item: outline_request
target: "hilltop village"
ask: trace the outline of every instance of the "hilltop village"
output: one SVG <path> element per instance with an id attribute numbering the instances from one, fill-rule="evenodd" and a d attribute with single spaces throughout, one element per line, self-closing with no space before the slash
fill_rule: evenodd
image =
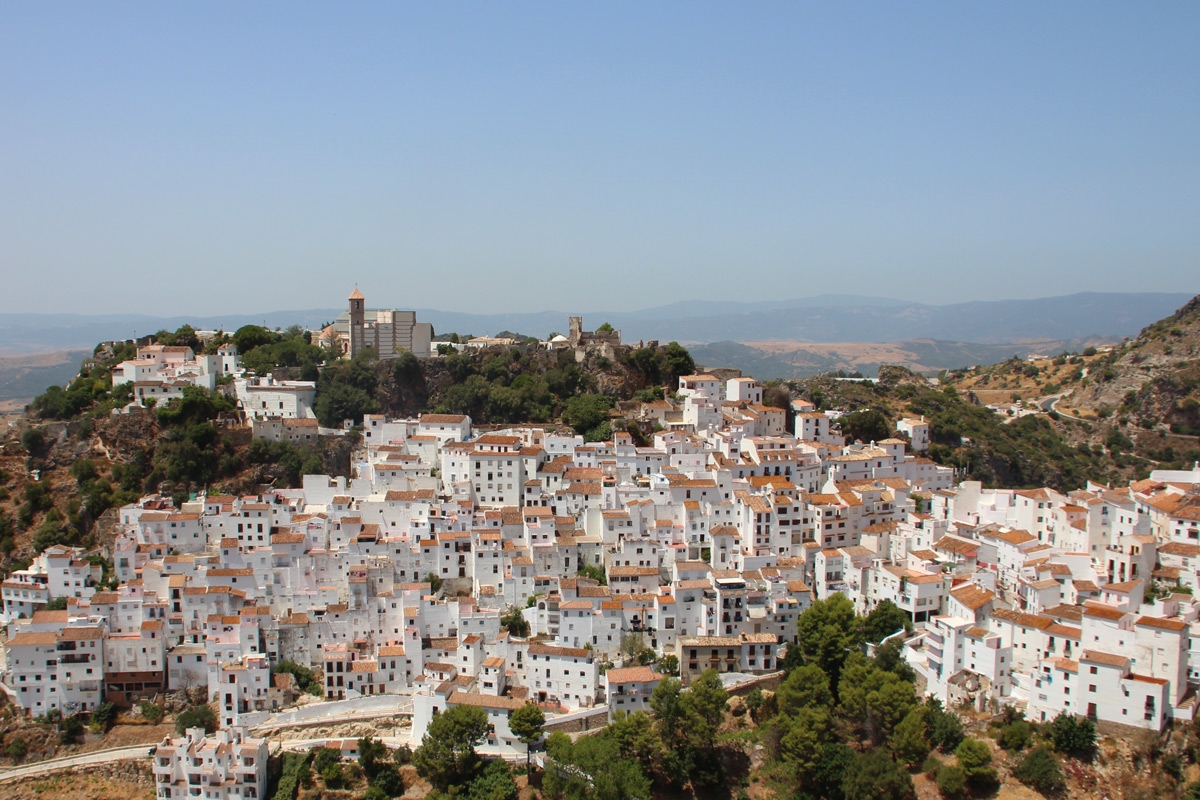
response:
<path id="1" fill-rule="evenodd" d="M 349 477 L 306 473 L 296 488 L 268 488 L 251 495 L 145 496 L 118 509 L 112 537 L 110 586 L 99 588 L 104 571 L 78 547 L 55 545 L 3 581 L 3 692 L 25 716 L 68 715 L 199 688 L 216 701 L 218 733 L 196 729 L 159 747 L 160 797 L 186 796 L 192 752 L 213 749 L 238 797 L 265 797 L 266 743 L 248 733 L 309 694 L 348 712 L 387 697 L 411 710 L 410 741 L 418 744 L 437 716 L 461 705 L 484 709 L 491 726 L 484 743 L 496 754 L 526 753 L 508 719 L 530 702 L 544 710 L 548 725 L 644 710 L 663 677 L 677 676 L 685 687 L 713 668 L 729 687 L 778 673 L 797 639 L 797 618 L 815 602 L 842 595 L 861 616 L 890 604 L 901 613 L 894 635 L 920 689 L 947 707 L 1018 708 L 1032 721 L 1047 722 L 1066 711 L 1120 729 L 1160 732 L 1171 721 L 1193 719 L 1200 667 L 1200 603 L 1200 470 L 1163 470 L 1123 487 L 1091 484 L 1077 491 L 987 489 L 928 459 L 932 423 L 919 416 L 900 419 L 888 439 L 847 442 L 836 414 L 794 399 L 791 411 L 763 404 L 763 386 L 751 378 L 700 373 L 679 376 L 674 399 L 641 400 L 636 414 L 648 432 L 642 443 L 620 429 L 603 442 L 533 424 L 478 430 L 468 414 L 426 413 L 404 419 L 366 414 Z M 112 369 L 113 387 L 129 385 L 127 413 L 185 396 L 185 387 L 230 384 L 254 438 L 303 444 L 348 433 L 320 426 L 312 409 L 316 383 L 250 376 L 232 344 L 202 356 L 185 347 L 153 344 Z M 366 346 L 394 356 L 420 343 L 434 357 L 437 345 L 414 318 L 366 311 L 356 290 L 348 315 L 325 332 L 347 357 Z M 573 319 L 570 334 L 542 346 L 614 353 L 620 332 L 587 332 Z"/>

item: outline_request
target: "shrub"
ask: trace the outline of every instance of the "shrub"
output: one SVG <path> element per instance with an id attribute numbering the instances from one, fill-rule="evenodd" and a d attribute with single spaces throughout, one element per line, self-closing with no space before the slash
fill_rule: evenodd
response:
<path id="1" fill-rule="evenodd" d="M 312 757 L 310 753 L 283 752 L 281 774 L 273 796 L 273 800 L 295 800 L 300 784 L 309 778 L 309 764 Z"/>
<path id="2" fill-rule="evenodd" d="M 106 732 L 116 720 L 117 710 L 116 705 L 111 702 L 105 702 L 100 704 L 91 714 L 90 721 L 90 727 L 99 732 Z"/>
<path id="3" fill-rule="evenodd" d="M 996 782 L 997 778 L 996 770 L 992 765 L 992 752 L 985 742 L 968 736 L 960 743 L 955 752 L 958 761 L 958 765 L 964 773 L 967 781 L 974 787 L 981 788 L 990 786 Z"/>
<path id="4" fill-rule="evenodd" d="M 935 707 L 930 712 L 928 719 L 930 730 L 929 736 L 932 744 L 945 753 L 953 752 L 963 740 L 964 736 L 961 720 L 954 712 Z"/>
<path id="5" fill-rule="evenodd" d="M 299 690 L 308 694 L 319 697 L 323 695 L 320 679 L 311 669 L 290 660 L 284 659 L 276 663 L 272 670 L 273 674 L 291 674 Z"/>
<path id="6" fill-rule="evenodd" d="M 61 745 L 74 744 L 79 736 L 83 734 L 84 730 L 84 726 L 81 720 L 78 716 L 70 716 L 59 720 L 59 741 Z"/>
<path id="7" fill-rule="evenodd" d="M 372 787 L 383 791 L 385 797 L 396 797 L 405 793 L 405 786 L 398 767 L 394 764 L 383 766 L 374 776 L 371 780 Z"/>
<path id="8" fill-rule="evenodd" d="M 1032 734 L 1031 724 L 1022 719 L 1013 722 L 1001 728 L 998 741 L 1001 747 L 1007 751 L 1019 751 L 1024 749 L 1028 744 Z"/>
<path id="9" fill-rule="evenodd" d="M 320 771 L 320 775 L 329 789 L 341 789 L 346 778 L 342 764 L 336 762 L 328 765 Z"/>
<path id="10" fill-rule="evenodd" d="M 1022 758 L 1013 771 L 1013 776 L 1023 783 L 1044 794 L 1053 794 L 1065 788 L 1065 776 L 1057 758 L 1048 746 L 1042 745 L 1033 749 Z"/>
<path id="11" fill-rule="evenodd" d="M 161 722 L 164 716 L 164 711 L 162 707 L 151 701 L 141 701 L 138 707 L 143 718 L 154 724 Z"/>
<path id="12" fill-rule="evenodd" d="M 313 769 L 319 774 L 324 772 L 329 765 L 339 763 L 341 758 L 339 750 L 332 748 L 322 747 L 313 751 Z"/>
<path id="13" fill-rule="evenodd" d="M 43 432 L 38 428 L 31 427 L 26 429 L 22 434 L 20 438 L 22 446 L 30 456 L 38 456 L 43 454 L 46 446 L 46 441 Z"/>
<path id="14" fill-rule="evenodd" d="M 936 771 L 936 782 L 939 790 L 943 796 L 949 800 L 957 800 L 966 796 L 966 787 L 967 781 L 965 772 L 960 767 L 943 765 Z"/>
<path id="15" fill-rule="evenodd" d="M 209 734 L 217 730 L 217 716 L 211 707 L 204 705 L 191 708 L 178 715 L 175 725 L 177 734 L 183 734 L 188 728 L 203 727 Z"/>
<path id="16" fill-rule="evenodd" d="M 939 759 L 931 753 L 925 760 L 922 765 L 921 771 L 929 777 L 935 777 L 944 764 Z"/>
<path id="17" fill-rule="evenodd" d="M 909 767 L 915 767 L 923 762 L 931 750 L 931 745 L 926 735 L 926 708 L 918 707 L 911 710 L 895 728 L 892 740 L 892 746 L 895 757 L 899 762 Z"/>
<path id="18" fill-rule="evenodd" d="M 6 755 L 15 761 L 22 761 L 27 754 L 28 746 L 24 739 L 15 736 L 7 745 L 5 749 Z"/>
<path id="19" fill-rule="evenodd" d="M 1062 753 L 1078 756 L 1086 756 L 1094 749 L 1096 740 L 1095 725 L 1089 718 L 1079 718 L 1074 715 L 1064 711 L 1059 714 L 1051 723 L 1049 727 L 1051 740 L 1055 749 Z"/>

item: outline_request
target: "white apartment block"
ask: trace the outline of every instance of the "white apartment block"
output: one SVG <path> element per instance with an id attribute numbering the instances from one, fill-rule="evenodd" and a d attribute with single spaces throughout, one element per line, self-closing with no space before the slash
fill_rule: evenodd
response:
<path id="1" fill-rule="evenodd" d="M 156 746 L 153 756 L 154 766 L 155 797 L 164 800 L 191 798 L 202 798 L 216 800 L 257 800 L 265 797 L 268 789 L 267 769 L 268 747 L 266 739 L 248 737 L 245 728 L 235 727 L 206 734 L 203 728 L 189 728 L 181 738 L 166 738 Z"/>

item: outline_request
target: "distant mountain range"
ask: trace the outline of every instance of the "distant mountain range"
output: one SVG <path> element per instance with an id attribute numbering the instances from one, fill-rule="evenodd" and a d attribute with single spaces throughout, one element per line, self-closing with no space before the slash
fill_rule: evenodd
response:
<path id="1" fill-rule="evenodd" d="M 1080 352 L 1090 345 L 1112 343 L 1116 337 L 1090 337 L 1070 340 L 1027 340 L 1021 343 L 989 344 L 920 340 L 891 343 L 865 343 L 857 342 L 813 343 L 772 341 L 751 343 L 725 342 L 691 345 L 689 349 L 697 364 L 709 369 L 722 367 L 737 369 L 760 380 L 797 379 L 841 370 L 860 373 L 867 377 L 875 377 L 882 365 L 900 366 L 925 374 L 951 369 L 994 364 L 1016 356 L 1023 358 L 1031 354 L 1055 355 L 1064 352 Z"/>
<path id="2" fill-rule="evenodd" d="M 605 321 L 620 329 L 627 343 L 642 340 L 677 341 L 687 343 L 788 341 L 799 342 L 910 342 L 915 340 L 996 345 L 1042 340 L 1120 339 L 1175 311 L 1193 297 L 1187 293 L 1084 293 L 1027 300 L 1004 300 L 935 305 L 877 297 L 830 295 L 765 302 L 687 301 L 631 312 L 585 312 L 584 327 L 593 330 Z M 140 315 L 0 314 L 0 352 L 13 354 L 92 347 L 98 341 L 133 337 L 190 324 L 197 328 L 234 330 L 244 324 L 264 324 L 272 328 L 298 324 L 313 328 L 334 319 L 343 309 L 311 309 L 246 315 L 152 317 Z M 417 308 L 418 318 L 433 323 L 436 332 L 485 335 L 507 330 L 544 338 L 551 330 L 566 333 L 570 311 L 479 315 Z"/>

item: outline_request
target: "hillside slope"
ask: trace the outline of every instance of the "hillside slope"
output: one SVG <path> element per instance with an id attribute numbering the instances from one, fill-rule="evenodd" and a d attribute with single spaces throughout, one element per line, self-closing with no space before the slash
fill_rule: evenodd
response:
<path id="1" fill-rule="evenodd" d="M 1127 417 L 1144 430 L 1166 427 L 1171 433 L 1192 436 L 1200 435 L 1200 296 L 1196 296 L 1172 315 L 1146 327 L 1137 337 L 1108 354 L 1090 375 L 1091 380 L 1074 391 L 1065 406 L 1102 418 L 1112 413 Z"/>

